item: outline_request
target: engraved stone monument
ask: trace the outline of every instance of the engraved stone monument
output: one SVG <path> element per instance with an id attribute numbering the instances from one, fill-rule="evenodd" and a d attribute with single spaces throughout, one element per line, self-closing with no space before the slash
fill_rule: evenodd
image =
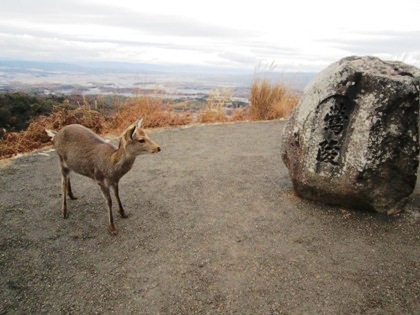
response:
<path id="1" fill-rule="evenodd" d="M 307 87 L 303 96 L 286 124 L 282 146 L 282 159 L 288 169 L 296 193 L 304 198 L 347 207 L 393 213 L 400 211 L 406 199 L 413 191 L 416 183 L 419 160 L 419 138 L 420 70 L 400 62 L 386 62 L 374 57 L 347 57 L 331 65 L 319 74 Z"/>

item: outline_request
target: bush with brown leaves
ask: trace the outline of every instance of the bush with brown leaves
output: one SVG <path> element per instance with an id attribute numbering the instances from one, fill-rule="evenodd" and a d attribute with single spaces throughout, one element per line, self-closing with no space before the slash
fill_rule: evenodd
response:
<path id="1" fill-rule="evenodd" d="M 12 132 L 6 133 L 4 137 L 0 142 L 0 159 L 10 157 L 18 153 L 29 152 L 47 145 L 50 144 L 50 137 L 46 134 L 45 129 L 60 130 L 64 125 L 75 124 L 81 124 L 91 129 L 97 133 L 102 133 L 105 129 L 105 118 L 99 113 L 95 111 L 84 109 L 83 107 L 73 110 L 68 110 L 66 109 L 54 111 L 50 116 L 40 116 L 35 118 L 29 125 L 27 130 L 19 132 Z"/>
<path id="2" fill-rule="evenodd" d="M 92 110 L 85 104 L 76 109 L 70 109 L 61 107 L 48 116 L 40 116 L 33 119 L 26 131 L 6 133 L 0 141 L 0 159 L 10 157 L 16 154 L 35 150 L 51 143 L 49 136 L 45 133 L 45 129 L 58 130 L 69 124 L 80 124 L 92 129 L 95 133 L 102 134 L 106 133 L 119 134 L 129 125 L 139 118 L 144 118 L 144 128 L 170 127 L 190 124 L 195 122 L 202 123 L 212 123 L 234 121 L 275 119 L 284 117 L 288 117 L 292 108 L 297 104 L 298 97 L 279 83 L 274 85 L 268 81 L 255 79 L 251 89 L 251 106 L 234 110 L 230 116 L 226 113 L 232 105 L 230 93 L 226 90 L 220 91 L 216 90 L 211 92 L 206 105 L 194 117 L 190 111 L 176 111 L 173 105 L 167 104 L 164 99 L 145 97 L 132 98 L 118 106 L 114 113 L 107 117 L 100 113 Z"/>

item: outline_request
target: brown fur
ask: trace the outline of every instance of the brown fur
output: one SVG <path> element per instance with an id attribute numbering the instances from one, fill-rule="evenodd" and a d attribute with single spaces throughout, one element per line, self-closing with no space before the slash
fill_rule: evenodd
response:
<path id="1" fill-rule="evenodd" d="M 62 180 L 62 213 L 64 218 L 68 217 L 67 211 L 66 194 L 72 199 L 76 199 L 73 194 L 69 176 L 70 171 L 89 177 L 97 182 L 107 203 L 109 214 L 109 231 L 113 234 L 117 233 L 113 222 L 112 207 L 112 200 L 110 194 L 110 186 L 113 190 L 118 204 L 121 217 L 127 217 L 120 200 L 119 195 L 118 183 L 122 176 L 126 174 L 132 167 L 137 156 L 143 154 L 152 153 L 156 153 L 160 151 L 160 147 L 149 138 L 141 128 L 142 120 L 139 120 L 124 131 L 120 139 L 119 147 L 117 148 L 112 144 L 105 141 L 89 129 L 80 125 L 69 125 L 64 127 L 57 133 L 47 130 L 48 135 L 53 136 L 54 146 L 59 157 Z"/>

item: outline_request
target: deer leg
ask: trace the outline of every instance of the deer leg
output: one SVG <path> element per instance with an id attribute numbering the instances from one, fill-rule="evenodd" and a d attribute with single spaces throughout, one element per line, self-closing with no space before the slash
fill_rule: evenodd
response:
<path id="1" fill-rule="evenodd" d="M 70 199 L 75 200 L 77 199 L 74 195 L 72 191 L 71 183 L 70 180 L 70 176 L 67 176 L 67 189 L 68 195 Z"/>
<path id="2" fill-rule="evenodd" d="M 120 216 L 123 218 L 127 218 L 128 216 L 125 212 L 122 205 L 119 194 L 119 187 L 117 182 L 116 184 L 112 185 L 112 187 L 114 191 L 115 196 L 118 203 Z"/>
<path id="3" fill-rule="evenodd" d="M 108 207 L 109 213 L 109 225 L 108 227 L 109 231 L 112 235 L 116 235 L 117 233 L 117 231 L 114 224 L 112 210 L 112 201 L 110 193 L 110 189 L 108 184 L 103 182 L 100 182 L 98 183 L 101 189 L 102 194 L 106 201 Z"/>
<path id="4" fill-rule="evenodd" d="M 68 182 L 68 178 L 69 170 L 64 167 L 61 167 L 61 178 L 62 198 L 62 206 L 61 210 L 63 218 L 68 218 L 67 208 L 66 197 L 68 187 L 67 186 Z"/>

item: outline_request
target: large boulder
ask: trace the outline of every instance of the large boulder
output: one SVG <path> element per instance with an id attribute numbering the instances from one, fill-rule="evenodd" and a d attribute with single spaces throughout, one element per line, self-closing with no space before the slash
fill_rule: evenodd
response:
<path id="1" fill-rule="evenodd" d="M 282 146 L 282 159 L 288 169 L 296 193 L 304 198 L 347 207 L 393 213 L 400 211 L 406 199 L 413 191 L 416 183 L 419 151 L 419 118 L 420 70 L 400 62 L 386 62 L 374 57 L 347 57 L 331 65 L 319 74 L 307 87 L 300 101 L 286 124 Z"/>

